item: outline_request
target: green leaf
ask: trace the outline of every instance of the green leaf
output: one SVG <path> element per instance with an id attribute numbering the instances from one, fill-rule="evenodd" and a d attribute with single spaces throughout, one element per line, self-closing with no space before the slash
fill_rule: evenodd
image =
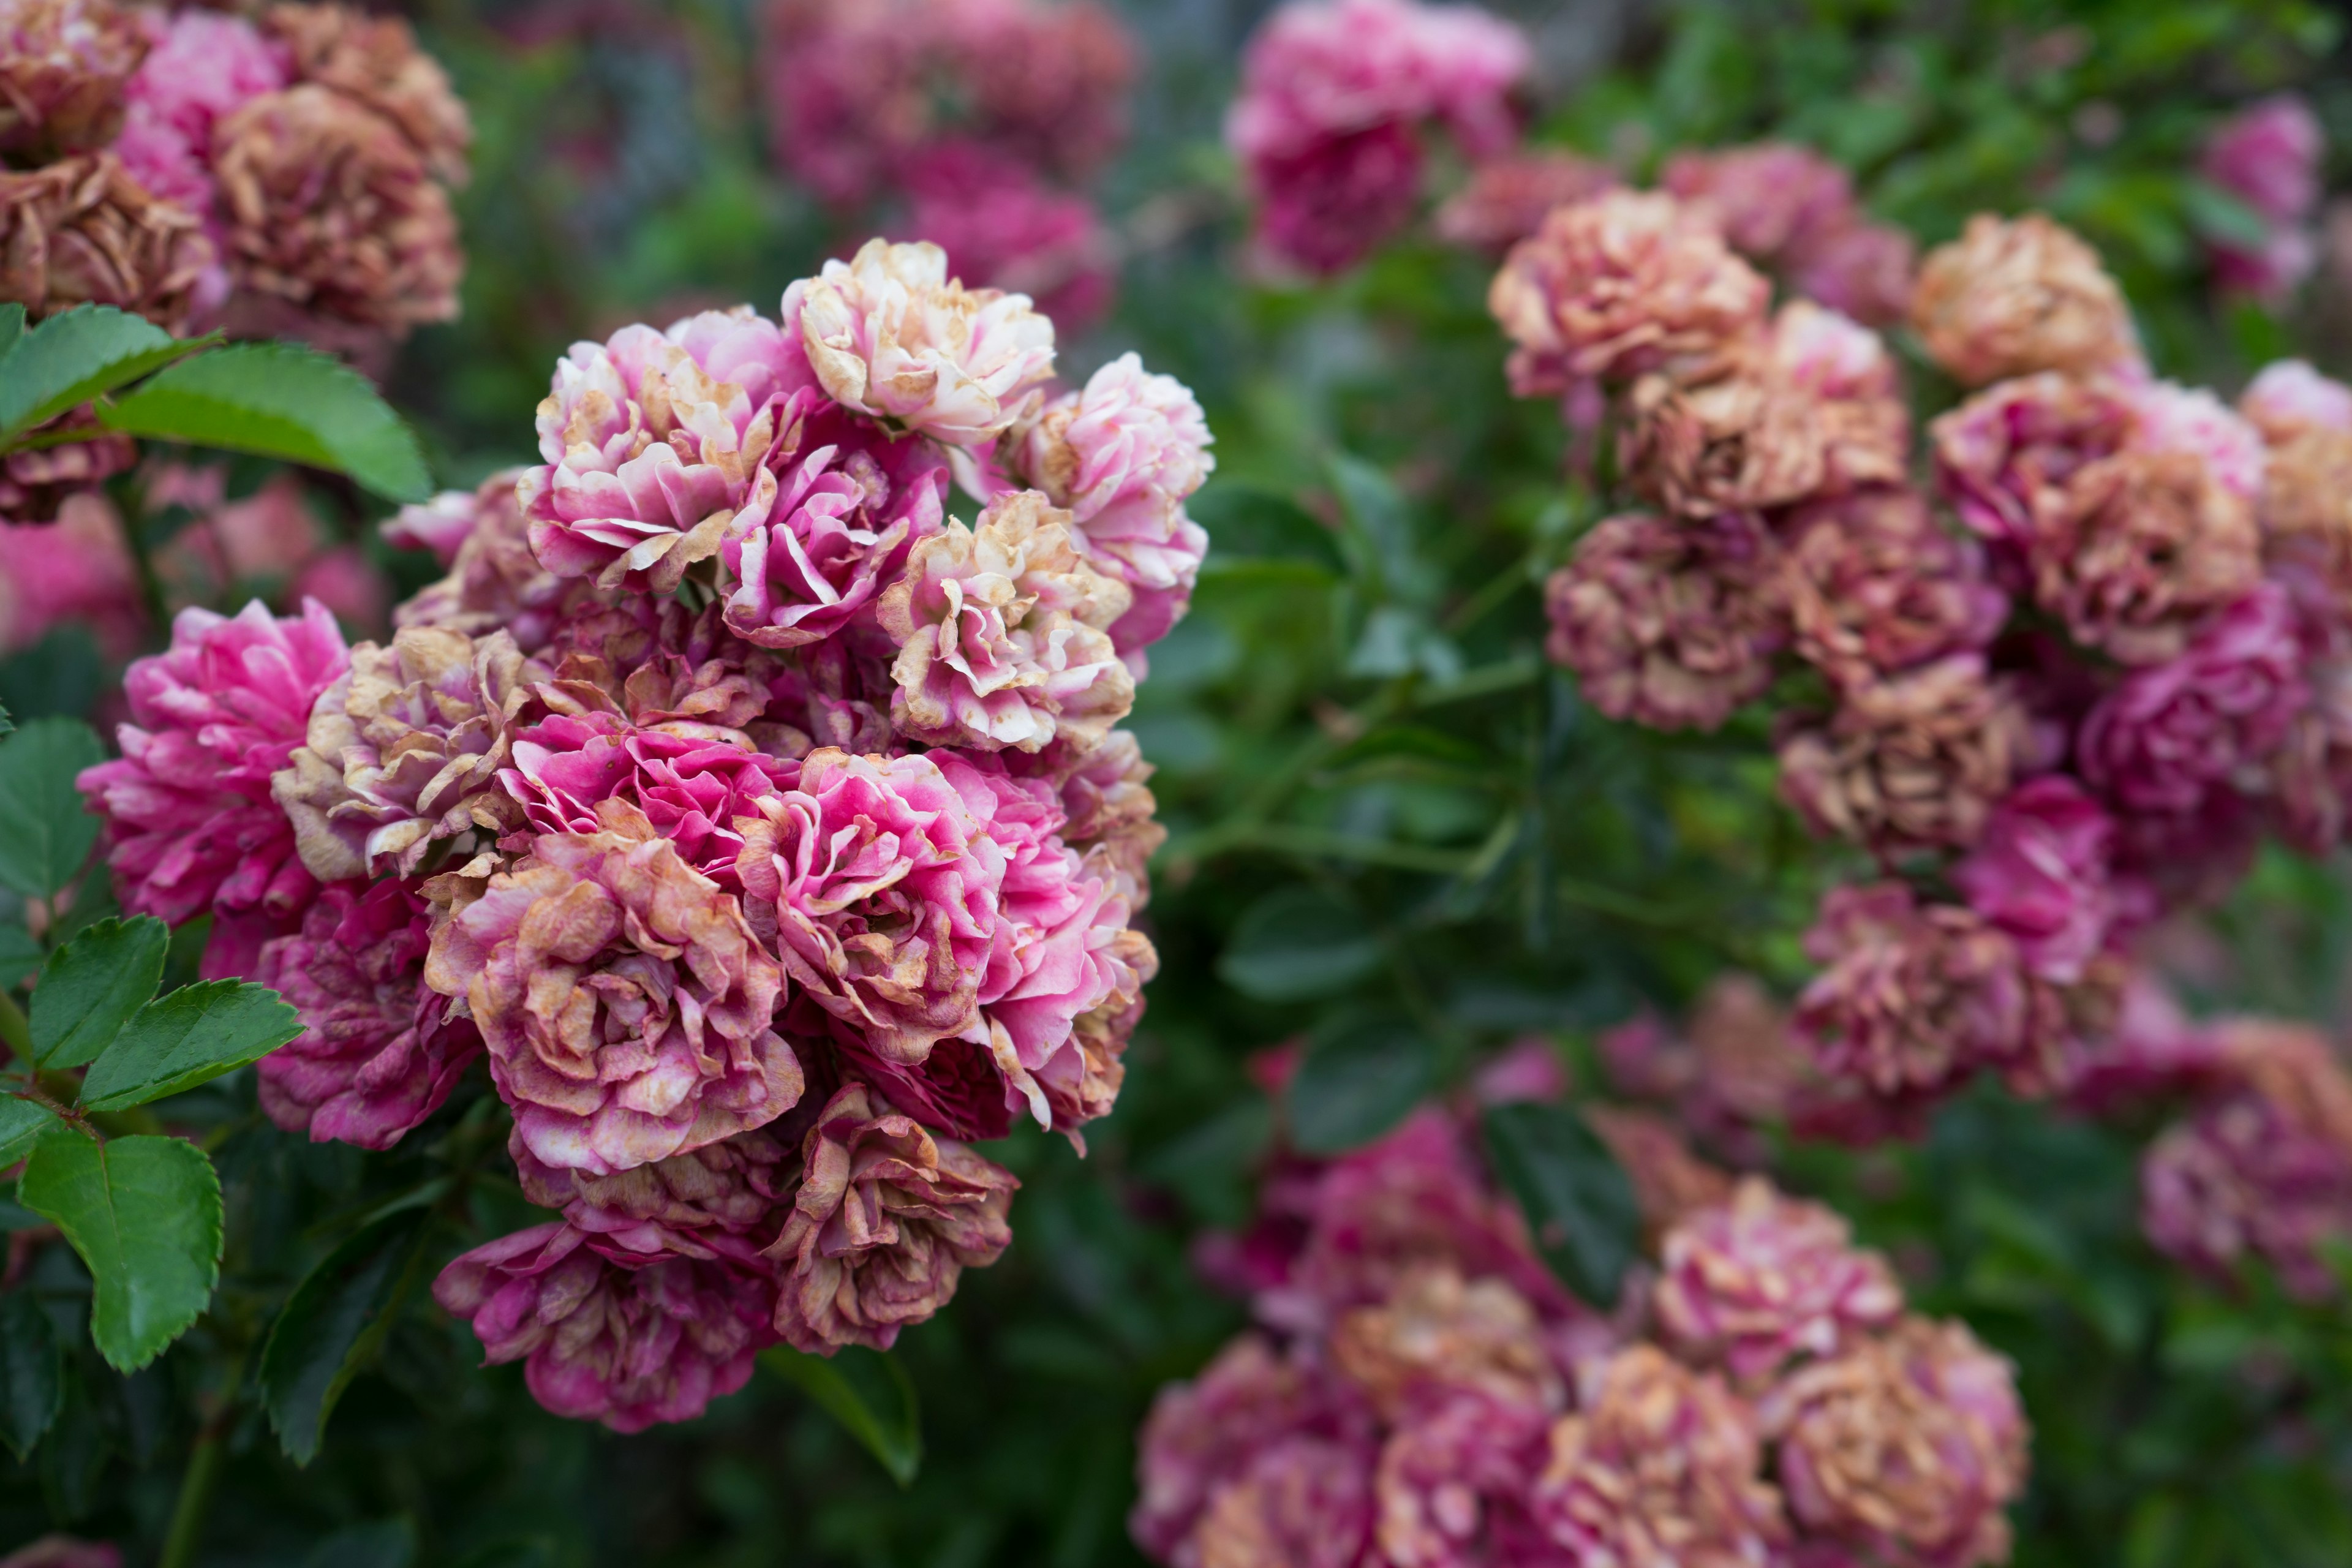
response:
<path id="1" fill-rule="evenodd" d="M 56 1122 L 55 1115 L 36 1101 L 11 1093 L 0 1095 L 0 1170 L 12 1165 L 28 1152 L 33 1140 L 47 1127 Z"/>
<path id="2" fill-rule="evenodd" d="M 270 342 L 236 345 L 174 364 L 100 413 L 110 427 L 145 437 L 276 458 L 346 474 L 361 486 L 395 501 L 420 501 L 431 495 L 431 480 L 415 436 L 362 376 L 336 361 L 295 344 Z"/>
<path id="3" fill-rule="evenodd" d="M 1335 534 L 1288 498 L 1277 492 L 1238 482 L 1213 483 L 1187 501 L 1187 512 L 1210 534 L 1210 560 L 1229 563 L 1239 559 L 1281 561 L 1318 567 L 1335 574 L 1344 568 Z"/>
<path id="4" fill-rule="evenodd" d="M 761 1352 L 761 1365 L 797 1385 L 864 1446 L 902 1489 L 910 1484 L 918 1474 L 923 1454 L 915 1388 L 893 1357 L 859 1347 L 845 1348 L 828 1359 L 804 1354 L 782 1346 Z"/>
<path id="5" fill-rule="evenodd" d="M 23 303 L 12 301 L 0 305 L 0 363 L 4 363 L 21 340 L 26 323 L 26 311 Z M 5 714 L 0 712 L 0 725 L 5 725 Z"/>
<path id="6" fill-rule="evenodd" d="M 425 1204 L 413 1204 L 378 1216 L 344 1239 L 300 1281 L 273 1324 L 262 1353 L 257 1380 L 262 1402 L 284 1450 L 298 1465 L 307 1466 L 320 1450 L 327 1420 L 347 1384 L 371 1363 L 418 1279 L 433 1210 Z"/>
<path id="7" fill-rule="evenodd" d="M 297 1012 L 267 987 L 228 980 L 185 986 L 144 1005 L 90 1068 L 84 1079 L 80 1104 L 92 1111 L 121 1110 L 188 1089 L 259 1058 L 302 1032 Z"/>
<path id="8" fill-rule="evenodd" d="M 223 1208 L 219 1181 L 210 1160 L 194 1144 L 178 1138 L 140 1135 L 97 1142 L 60 1124 L 42 1135 L 20 1181 L 19 1202 L 56 1223 L 94 1279 L 91 1335 L 101 1355 L 119 1371 L 131 1372 L 147 1363 L 190 1326 L 205 1308 L 217 1278 L 223 1238 Z"/>
<path id="9" fill-rule="evenodd" d="M 115 1038 L 127 1021 L 153 994 L 161 978 L 170 932 L 161 921 L 143 915 L 127 921 L 110 918 L 94 924 L 48 958 L 31 1000 L 30 1027 L 36 1062 L 47 1068 L 82 1067 L 97 1058 Z"/>
<path id="10" fill-rule="evenodd" d="M 41 945 L 23 925 L 0 923 L 0 991 L 12 989 L 40 970 L 45 959 Z"/>
<path id="11" fill-rule="evenodd" d="M 0 444 L 188 353 L 192 345 L 175 339 L 142 318 L 104 306 L 84 306 L 53 316 L 17 339 L 7 358 L 5 377 L 0 377 Z"/>
<path id="12" fill-rule="evenodd" d="M 1435 1079 L 1435 1054 L 1430 1041 L 1407 1019 L 1393 1014 L 1358 1012 L 1328 1019 L 1316 1030 L 1288 1087 L 1286 1101 L 1292 1140 L 1303 1152 L 1333 1154 L 1369 1142 L 1393 1128 L 1431 1091 Z"/>
<path id="13" fill-rule="evenodd" d="M 103 752 L 95 731 L 78 719 L 53 717 L 31 721 L 0 744 L 0 882 L 28 897 L 49 897 L 69 883 L 87 859 L 100 830 L 100 819 L 86 813 L 73 781 L 83 769 L 103 761 Z"/>
<path id="14" fill-rule="evenodd" d="M 1219 976 L 1242 994 L 1262 1001 L 1286 1002 L 1337 994 L 1372 972 L 1381 963 L 1381 948 L 1370 926 L 1355 910 L 1319 889 L 1296 885 L 1277 889 L 1245 911 L 1218 964 Z"/>
<path id="15" fill-rule="evenodd" d="M 1578 1112 L 1560 1105 L 1517 1103 L 1490 1107 L 1484 1114 L 1486 1139 L 1496 1173 L 1520 1205 L 1538 1247 L 1559 1277 L 1583 1300 L 1604 1310 L 1615 1305 L 1625 1272 L 1638 1251 L 1641 1221 L 1632 1182 L 1613 1155 Z"/>
<path id="16" fill-rule="evenodd" d="M 410 1568 L 416 1559 L 418 1547 L 415 1525 L 408 1517 L 400 1517 L 348 1527 L 320 1542 L 303 1561 L 305 1568 Z"/>
<path id="17" fill-rule="evenodd" d="M 20 1462 L 27 1458 L 57 1415 L 62 1398 L 61 1358 L 49 1321 L 28 1291 L 19 1290 L 0 1297 L 0 1440 Z"/>

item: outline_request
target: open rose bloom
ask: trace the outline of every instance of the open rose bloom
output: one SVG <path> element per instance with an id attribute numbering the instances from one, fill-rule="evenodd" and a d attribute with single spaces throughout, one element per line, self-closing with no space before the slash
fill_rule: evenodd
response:
<path id="1" fill-rule="evenodd" d="M 83 774 L 123 906 L 174 922 L 211 917 L 206 974 L 259 978 L 295 1005 L 303 1032 L 259 1067 L 263 1110 L 309 1138 L 386 1150 L 495 1095 L 524 1194 L 551 1217 L 459 1257 L 435 1291 L 550 1409 L 625 1430 L 688 1418 L 744 1382 L 761 1350 L 888 1346 L 1007 1249 L 1015 1178 L 973 1146 L 1025 1119 L 1070 1137 L 1114 1107 L 1157 954 L 1135 923 L 1161 830 L 1127 716 L 1148 649 L 1184 612 L 1207 541 L 1184 509 L 1211 469 L 1210 434 L 1190 391 L 1127 354 L 1075 388 L 1053 385 L 1055 325 L 1024 296 L 962 284 L 935 246 L 873 243 L 788 289 L 778 319 L 742 306 L 574 346 L 558 364 L 537 421 L 541 463 L 401 512 L 387 534 L 434 554 L 447 574 L 397 608 L 390 638 L 348 645 L 329 612 L 182 615 L 169 651 L 131 667 L 121 756 Z M 369 74 L 400 36 L 253 30 L 226 16 L 185 28 L 173 48 L 226 50 L 249 77 L 310 69 L 364 96 L 368 112 L 453 159 L 463 140 L 426 79 Z M 170 124 L 249 112 L 184 97 L 156 103 Z"/>
<path id="2" fill-rule="evenodd" d="M 1751 1568 L 1765 1563 L 1891 1562 L 1978 1568 L 2004 1559 L 2007 1506 L 2023 1488 L 2025 1432 L 2009 1367 L 1954 1324 L 1906 1316 L 1903 1293 L 1885 1258 L 1853 1246 L 1843 1220 L 1754 1176 L 1738 1184 L 1690 1153 L 1662 1122 L 1656 1135 L 1714 1195 L 1695 1200 L 1655 1232 L 1654 1261 L 1629 1273 L 1623 1302 L 1581 1303 L 1549 1275 L 1517 1210 L 1475 1162 L 1467 1116 L 1426 1107 L 1381 1141 L 1332 1160 L 1278 1152 L 1249 1231 L 1219 1249 L 1221 1281 L 1245 1294 L 1256 1325 L 1230 1342 L 1193 1381 L 1162 1387 L 1140 1434 L 1133 1539 L 1153 1560 L 1174 1567 L 1521 1563 L 1538 1568 Z M 1523 1071 L 1509 1098 L 1556 1095 L 1558 1079 Z M 1849 1430 L 1875 1424 L 1882 1440 L 1838 1445 Z M 1903 1441 L 1902 1419 L 1932 1441 L 1927 1447 Z"/>

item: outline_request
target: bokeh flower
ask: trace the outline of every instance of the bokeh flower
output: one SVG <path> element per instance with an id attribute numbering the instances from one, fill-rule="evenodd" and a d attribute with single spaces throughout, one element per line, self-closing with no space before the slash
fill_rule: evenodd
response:
<path id="1" fill-rule="evenodd" d="M 26 173 L 0 169 L 0 300 L 21 303 L 35 321 L 85 303 L 110 306 L 148 317 L 171 331 L 184 327 L 195 305 L 197 290 L 215 257 L 195 215 L 152 194 L 130 174 L 119 157 L 110 152 L 72 157 Z"/>
<path id="2" fill-rule="evenodd" d="M 2113 820 L 2102 807 L 2065 774 L 2053 773 L 2029 780 L 2010 795 L 1992 814 L 1974 851 L 1952 868 L 1952 879 L 1972 909 L 2016 941 L 2025 962 L 2036 975 L 2060 984 L 2074 984 L 2104 947 L 2121 913 L 2121 902 L 2110 879 L 2116 836 Z"/>
<path id="3" fill-rule="evenodd" d="M 1970 218 L 1961 237 L 1927 254 L 1919 274 L 1911 318 L 1932 357 L 1963 384 L 1971 387 L 2050 369 L 2075 374 L 2135 369 L 2142 363 L 2137 336 L 2123 296 L 2089 246 L 2045 216 L 2031 212 L 2010 221 L 1984 213 Z"/>
<path id="4" fill-rule="evenodd" d="M 1988 672 L 1981 654 L 1952 654 L 1912 670 L 1845 689 L 1829 718 L 1790 724 L 1780 742 L 1780 793 L 1817 834 L 1852 838 L 1890 856 L 1922 847 L 1967 847 L 1977 840 L 1995 803 L 2007 793 L 2028 740 L 2025 713 L 2013 692 Z"/>

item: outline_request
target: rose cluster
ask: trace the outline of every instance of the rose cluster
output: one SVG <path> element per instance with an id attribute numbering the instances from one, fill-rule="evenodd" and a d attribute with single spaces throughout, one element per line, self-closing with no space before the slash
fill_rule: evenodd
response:
<path id="1" fill-rule="evenodd" d="M 777 164 L 841 215 L 882 221 L 892 236 L 940 244 L 961 278 L 1029 295 L 1067 331 L 1081 329 L 1108 310 L 1116 269 L 1115 242 L 1085 187 L 1116 152 L 1125 133 L 1125 95 L 1135 72 L 1132 44 L 1121 22 L 1097 0 L 772 0 L 765 12 L 762 77 Z"/>
<path id="2" fill-rule="evenodd" d="M 406 23 L 339 4 L 273 4 L 247 16 L 199 6 L 117 5 L 114 0 L 12 0 L 0 13 L 0 300 L 21 301 L 35 319 L 88 301 L 142 314 L 174 331 L 222 327 L 240 336 L 298 335 L 343 352 L 376 346 L 455 315 L 462 263 L 447 190 L 466 176 L 470 122 L 438 65 L 418 50 Z"/>
<path id="3" fill-rule="evenodd" d="M 1273 13 L 1251 39 L 1244 53 L 1241 90 L 1227 118 L 1226 137 L 1257 205 L 1258 244 L 1282 263 L 1323 275 L 1343 270 L 1409 222 L 1420 193 L 1427 130 L 1442 126 L 1464 155 L 1475 162 L 1499 158 L 1515 147 L 1519 128 L 1508 97 L 1532 68 L 1532 50 L 1519 28 L 1471 5 L 1423 5 L 1418 0 L 1296 0 Z M 1580 164 L 1546 170 L 1535 178 L 1575 181 L 1585 173 Z"/>
<path id="4" fill-rule="evenodd" d="M 1248 1294 L 1258 1326 L 1230 1343 L 1195 1380 L 1161 1390 L 1142 1434 L 1133 1536 L 1154 1560 L 1184 1568 L 1426 1568 L 1475 1563 L 1524 1568 L 1746 1568 L 1765 1563 L 1966 1568 L 2007 1558 L 2007 1508 L 2025 1482 L 2027 1430 L 2009 1365 L 1958 1324 L 1912 1315 L 1885 1258 L 1853 1246 L 1843 1221 L 1753 1176 L 1735 1185 L 1638 1113 L 1592 1113 L 1633 1170 L 1657 1245 L 1605 1312 L 1568 1295 L 1538 1260 L 1520 1214 L 1487 1180 L 1455 1115 L 1430 1107 L 1379 1142 L 1333 1161 L 1282 1156 L 1265 1180 L 1256 1225 L 1216 1253 L 1217 1273 Z"/>
<path id="5" fill-rule="evenodd" d="M 2319 248 L 2313 221 L 2320 200 L 2325 132 L 2316 116 L 2303 97 L 2290 92 L 2269 97 L 2228 118 L 2211 132 L 2200 160 L 2200 174 L 2240 203 L 2254 222 L 2253 232 L 2210 242 L 2215 280 L 2222 289 L 2276 305 L 2285 302 L 2315 268 Z"/>
<path id="6" fill-rule="evenodd" d="M 293 618 L 184 611 L 167 653 L 131 667 L 121 757 L 85 773 L 124 908 L 177 922 L 211 916 L 205 973 L 259 978 L 298 1007 L 305 1032 L 259 1066 L 262 1105 L 281 1127 L 381 1150 L 423 1124 L 479 1060 L 513 1118 L 509 1147 L 525 1194 L 553 1215 L 452 1263 L 436 1292 L 552 1409 L 627 1429 L 687 1417 L 742 1382 L 761 1346 L 887 1345 L 1003 1249 L 1013 1176 L 970 1148 L 1025 1117 L 1070 1135 L 1110 1110 L 1156 955 L 1133 921 L 1161 829 L 1126 716 L 1147 647 L 1182 613 L 1207 541 L 1184 507 L 1211 468 L 1208 430 L 1190 392 L 1126 355 L 1072 390 L 1051 389 L 1055 329 L 1024 297 L 961 287 L 936 247 L 877 242 L 791 287 L 777 321 L 743 307 L 573 346 L 537 416 L 542 463 L 402 514 L 395 536 L 438 552 L 447 575 L 398 608 L 390 642 L 349 647 L 318 604 Z"/>
<path id="7" fill-rule="evenodd" d="M 1685 177 L 1695 196 L 1616 191 L 1557 209 L 1507 256 L 1490 293 L 1517 391 L 1534 396 L 1591 390 L 1616 437 L 1617 480 L 1641 506 L 1591 527 L 1548 585 L 1551 652 L 1604 714 L 1653 727 L 1713 729 L 1797 669 L 1827 701 L 1797 700 L 1775 717 L 1781 793 L 1816 834 L 1854 842 L 1880 862 L 1880 880 L 1830 890 L 1806 944 L 1821 973 L 1798 1003 L 1795 1029 L 1822 1074 L 1898 1112 L 1987 1069 L 2028 1092 L 2061 1087 L 2106 1047 L 2136 929 L 2228 883 L 2266 826 L 2315 851 L 2340 837 L 2352 760 L 2337 693 L 2352 626 L 2344 474 L 2352 473 L 2352 392 L 2290 363 L 2257 377 L 2241 411 L 2148 372 L 2121 293 L 2086 245 L 2045 217 L 1978 218 L 1920 268 L 1909 319 L 1926 350 L 1968 395 L 1927 426 L 1923 472 L 1892 354 L 1871 329 L 1801 297 L 1771 308 L 1769 284 L 1736 251 L 1726 225 L 1762 226 Z"/>

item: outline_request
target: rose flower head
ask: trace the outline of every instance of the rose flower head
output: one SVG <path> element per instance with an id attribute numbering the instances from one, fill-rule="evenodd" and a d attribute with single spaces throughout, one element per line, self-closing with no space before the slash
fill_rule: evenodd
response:
<path id="1" fill-rule="evenodd" d="M 832 1096 L 805 1138 L 805 1170 L 789 1218 L 765 1254 L 782 1269 L 774 1327 L 786 1341 L 804 1352 L 825 1354 L 847 1343 L 887 1350 L 902 1327 L 927 1320 L 951 1299 L 963 1268 L 992 1265 L 1012 1240 L 1005 1218 L 1016 1179 L 960 1143 L 940 1140 L 884 1102 L 866 1085 L 852 1082 Z"/>
<path id="2" fill-rule="evenodd" d="M 2008 597 L 1987 578 L 1980 549 L 1938 526 L 1923 496 L 1908 488 L 1874 488 L 1800 508 L 1782 526 L 1786 546 L 1780 555 L 1780 578 L 1798 653 L 1844 686 L 1863 685 L 1951 654 L 1982 649 L 2008 617 Z"/>
<path id="3" fill-rule="evenodd" d="M 1439 207 L 1434 219 L 1437 234 L 1448 243 L 1500 257 L 1517 243 L 1535 234 L 1552 210 L 1592 198 L 1618 186 L 1620 179 L 1610 166 L 1559 149 L 1532 149 L 1487 160 L 1473 170 L 1467 184 Z"/>
<path id="4" fill-rule="evenodd" d="M 1988 676 L 1981 654 L 1952 654 L 1912 670 L 1844 689 L 1835 710 L 1826 721 L 1789 725 L 1780 742 L 1780 793 L 1817 834 L 1852 838 L 1890 857 L 1926 847 L 1964 847 L 1976 842 L 1995 803 L 2006 794 L 2028 741 L 2026 715 L 2012 690 Z"/>
<path id="5" fill-rule="evenodd" d="M 1727 1203 L 1694 1213 L 1666 1233 L 1661 1246 L 1661 1276 L 1654 1295 L 1654 1311 L 1675 1348 L 1701 1362 L 1720 1358 L 1735 1379 L 1746 1385 L 1767 1380 L 1794 1357 L 1829 1355 L 1854 1333 L 1889 1327 L 1903 1310 L 1903 1295 L 1883 1257 L 1853 1247 L 1848 1226 L 1832 1210 L 1779 1194 L 1762 1177 L 1746 1177 Z"/>
<path id="6" fill-rule="evenodd" d="M 1705 212 L 1718 225 L 1728 245 L 1748 256 L 1768 262 L 1851 220 L 1855 206 L 1851 180 L 1843 168 L 1812 150 L 1792 143 L 1769 142 L 1714 151 L 1676 153 L 1668 162 L 1661 176 L 1661 189 Z"/>
<path id="7" fill-rule="evenodd" d="M 488 1047 L 493 1080 L 514 1110 L 518 1134 L 535 1158 L 551 1166 L 604 1174 L 674 1155 L 767 1123 L 792 1108 L 803 1089 L 801 1064 L 770 1024 L 785 985 L 782 969 L 753 935 L 735 898 L 690 868 L 669 841 L 607 831 L 536 836 L 521 866 L 492 877 L 483 893 L 436 930 L 425 977 L 443 995 L 463 998 Z"/>
<path id="8" fill-rule="evenodd" d="M 148 191 L 111 151 L 66 159 L 26 173 L 0 169 L 0 301 L 21 303 L 35 321 L 86 303 L 110 306 L 146 317 L 171 331 L 186 325 L 215 256 L 194 214 Z"/>
<path id="9" fill-rule="evenodd" d="M 262 1058 L 257 1069 L 260 1104 L 279 1128 L 371 1149 L 390 1148 L 444 1103 L 463 1070 L 481 1050 L 481 1037 L 470 1020 L 449 1016 L 450 1001 L 422 984 L 429 937 L 426 906 L 409 887 L 388 879 L 370 886 L 341 881 L 326 888 L 303 916 L 299 931 L 269 941 L 261 950 L 254 978 L 278 991 L 299 1013 L 304 1033 Z"/>
<path id="10" fill-rule="evenodd" d="M 1411 1270 L 1385 1302 L 1356 1308 L 1340 1316 L 1328 1343 L 1334 1363 L 1387 1420 L 1401 1421 L 1414 1408 L 1430 1408 L 1454 1394 L 1474 1394 L 1502 1403 L 1556 1412 L 1565 1394 L 1546 1349 L 1535 1310 L 1508 1283 L 1490 1277 L 1467 1281 L 1449 1265 L 1438 1264 Z"/>
<path id="11" fill-rule="evenodd" d="M 1134 679 L 1118 657 L 1108 632 L 1132 603 L 1127 584 L 1089 566 L 1073 541 L 1068 516 L 1034 490 L 1000 494 L 970 528 L 957 521 L 914 547 L 905 570 L 877 603 L 879 626 L 898 644 L 891 718 L 901 732 L 929 744 L 1036 752 L 1061 735 L 1082 746 L 1097 741 L 1129 710 Z"/>
<path id="12" fill-rule="evenodd" d="M 808 384 L 809 372 L 784 331 L 747 310 L 703 312 L 658 333 L 646 326 L 628 326 L 602 344 L 576 342 L 556 367 L 551 391 L 536 411 L 541 466 L 525 471 L 517 492 L 530 524 L 530 549 L 544 567 L 562 577 L 593 577 L 601 588 L 665 595 L 674 590 L 689 566 L 719 553 L 725 536 L 759 527 L 776 505 L 779 477 L 765 466 L 785 398 Z"/>
<path id="13" fill-rule="evenodd" d="M 1546 584 L 1546 607 L 1551 628 L 1546 649 L 1552 660 L 1578 673 L 1587 700 L 1608 716 L 1660 728 L 1716 729 L 1741 704 L 1760 694 L 1772 679 L 1772 658 L 1786 636 L 1775 571 L 1776 546 L 1763 525 L 1747 513 L 1728 512 L 1700 522 L 1635 514 L 1604 520 L 1579 541 L 1570 561 Z"/>
<path id="14" fill-rule="evenodd" d="M 528 525 L 516 493 L 523 469 L 509 468 L 494 473 L 473 491 L 446 491 L 430 502 L 404 508 L 383 526 L 385 539 L 395 546 L 446 552 L 446 574 L 394 607 L 394 626 L 436 626 L 478 637 L 505 629 L 526 656 L 545 648 L 566 612 L 598 595 L 591 584 L 549 572 L 530 552 Z"/>
<path id="15" fill-rule="evenodd" d="M 1625 1568 L 1742 1568 L 1759 1562 L 1788 1535 L 1777 1492 L 1760 1475 L 1761 1447 L 1755 1417 L 1713 1374 L 1691 1372 L 1653 1345 L 1638 1343 L 1618 1352 L 1593 1370 L 1594 1386 L 1575 1414 L 1561 1417 L 1549 1432 L 1549 1452 L 1532 1494 L 1536 1519 L 1570 1562 L 1619 1564 Z"/>
<path id="16" fill-rule="evenodd" d="M 798 331 L 817 381 L 836 404 L 952 446 L 979 446 L 1001 436 L 1017 416 L 1020 395 L 1050 374 L 1055 353 L 1054 323 L 1034 310 L 1027 296 L 965 287 L 949 277 L 945 252 L 928 243 L 894 245 L 879 239 L 868 241 L 849 262 L 827 261 L 816 278 L 795 282 L 782 300 L 786 329 Z"/>
<path id="17" fill-rule="evenodd" d="M 1764 320 L 1770 288 L 1764 279 L 1728 249 L 1712 223 L 1667 195 L 1612 191 L 1584 203 L 1553 211 L 1536 233 L 1513 247 L 1489 289 L 1488 308 L 1515 346 L 1508 367 L 1514 392 L 1522 396 L 1560 394 L 1584 377 L 1622 379 L 1681 360 L 1708 357 Z"/>
<path id="18" fill-rule="evenodd" d="M 104 0 L 9 0 L 0 7 L 0 152 L 34 161 L 91 150 L 106 143 L 121 122 L 123 86 L 147 50 L 136 14 Z"/>
<path id="19" fill-rule="evenodd" d="M 2034 212 L 2009 221 L 1983 213 L 1969 219 L 1961 238 L 1931 251 L 1922 265 L 1911 318 L 1932 357 L 1963 384 L 1970 387 L 2050 369 L 2074 374 L 2137 369 L 2142 363 L 2137 334 L 2121 292 L 2088 244 L 2044 216 Z"/>
<path id="20" fill-rule="evenodd" d="M 698 1416 L 712 1399 L 734 1392 L 749 1381 L 757 1352 L 774 1342 L 769 1321 L 774 1287 L 745 1247 L 726 1257 L 668 1253 L 643 1258 L 562 1222 L 551 1222 L 496 1239 L 451 1261 L 434 1284 L 435 1300 L 454 1315 L 467 1318 L 490 1365 L 523 1359 L 528 1386 L 541 1405 L 558 1415 L 598 1421 L 624 1433 Z"/>

